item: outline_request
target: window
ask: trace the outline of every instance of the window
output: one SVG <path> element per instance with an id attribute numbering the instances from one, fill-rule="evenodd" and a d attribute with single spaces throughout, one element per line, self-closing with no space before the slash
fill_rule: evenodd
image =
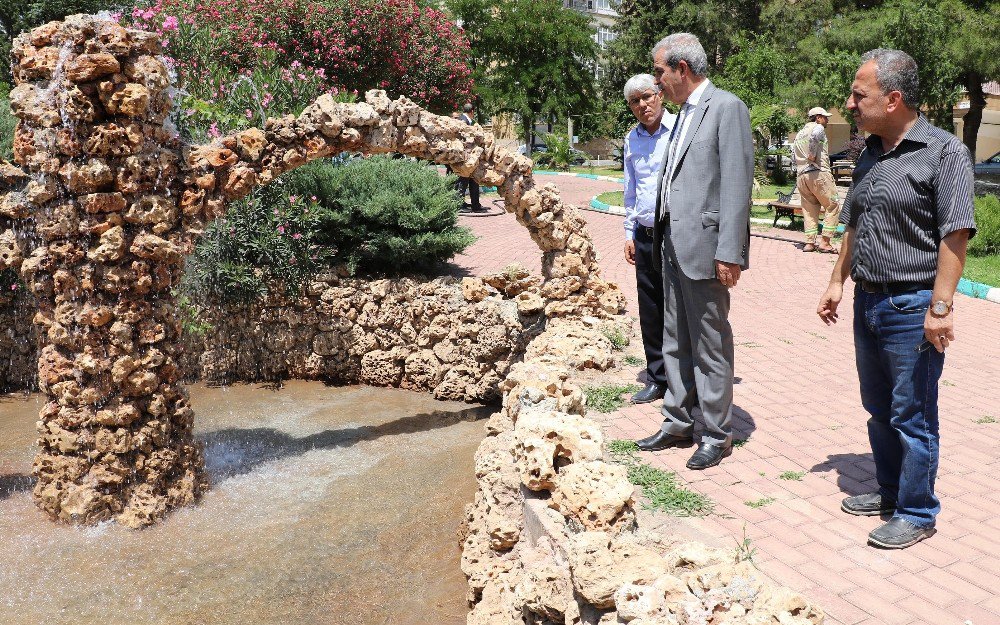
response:
<path id="1" fill-rule="evenodd" d="M 604 49 L 608 43 L 616 38 L 616 33 L 606 26 L 600 26 L 594 36 L 596 42 L 597 42 L 601 49 Z"/>

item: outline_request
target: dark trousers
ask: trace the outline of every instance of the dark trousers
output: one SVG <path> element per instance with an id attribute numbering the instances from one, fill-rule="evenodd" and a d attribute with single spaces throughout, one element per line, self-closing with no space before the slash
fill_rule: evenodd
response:
<path id="1" fill-rule="evenodd" d="M 640 327 L 647 366 L 646 371 L 646 382 L 664 386 L 666 382 L 662 349 L 664 297 L 662 277 L 653 260 L 653 237 L 646 227 L 637 224 L 634 234 L 636 280 L 637 284 Z"/>
<path id="2" fill-rule="evenodd" d="M 459 177 L 457 184 L 458 193 L 464 198 L 467 189 L 469 193 L 470 205 L 473 210 L 481 210 L 480 197 L 480 189 L 479 184 L 470 178 Z"/>

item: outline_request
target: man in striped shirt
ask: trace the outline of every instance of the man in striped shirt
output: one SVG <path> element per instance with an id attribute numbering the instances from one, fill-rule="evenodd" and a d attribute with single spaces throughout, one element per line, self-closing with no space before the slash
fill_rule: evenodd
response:
<path id="1" fill-rule="evenodd" d="M 974 235 L 972 158 L 958 138 L 931 125 L 920 112 L 917 64 L 908 54 L 895 50 L 877 49 L 864 54 L 846 103 L 860 129 L 870 134 L 855 170 L 840 220 L 847 227 L 840 256 L 816 313 L 828 324 L 835 323 L 847 275 L 855 282 L 853 327 L 862 404 L 871 416 L 867 424 L 880 490 L 843 499 L 842 511 L 861 516 L 893 515 L 891 520 L 868 534 L 871 545 L 892 549 L 905 548 L 932 535 L 940 504 L 934 492 L 939 450 L 938 413 L 938 385 L 947 346 L 955 340 L 953 298 L 965 261 L 967 242 Z"/>

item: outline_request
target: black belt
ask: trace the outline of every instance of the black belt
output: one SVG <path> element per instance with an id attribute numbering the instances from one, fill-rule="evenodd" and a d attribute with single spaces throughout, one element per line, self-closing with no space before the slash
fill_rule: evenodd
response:
<path id="1" fill-rule="evenodd" d="M 890 295 L 921 290 L 932 290 L 934 285 L 920 282 L 887 282 L 883 283 L 864 280 L 855 281 L 863 291 L 870 293 L 877 293 Z"/>
<path id="2" fill-rule="evenodd" d="M 652 226 L 648 226 L 636 225 L 634 233 L 644 232 L 648 237 L 652 238 L 654 235 L 654 229 Z"/>

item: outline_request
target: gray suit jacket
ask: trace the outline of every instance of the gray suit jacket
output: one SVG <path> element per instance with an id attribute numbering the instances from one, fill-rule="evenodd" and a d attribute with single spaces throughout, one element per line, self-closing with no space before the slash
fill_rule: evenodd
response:
<path id="1" fill-rule="evenodd" d="M 716 278 L 715 260 L 738 264 L 744 269 L 749 268 L 749 220 L 754 168 L 754 154 L 748 107 L 736 96 L 709 83 L 691 114 L 690 126 L 676 154 L 677 164 L 671 180 L 664 179 L 670 165 L 665 161 L 660 175 L 654 234 L 654 261 L 657 268 L 661 266 L 661 243 L 665 229 L 662 217 L 669 208 L 670 234 L 681 272 L 688 278 L 698 280 Z M 665 206 L 667 184 L 671 185 L 669 207 Z"/>

